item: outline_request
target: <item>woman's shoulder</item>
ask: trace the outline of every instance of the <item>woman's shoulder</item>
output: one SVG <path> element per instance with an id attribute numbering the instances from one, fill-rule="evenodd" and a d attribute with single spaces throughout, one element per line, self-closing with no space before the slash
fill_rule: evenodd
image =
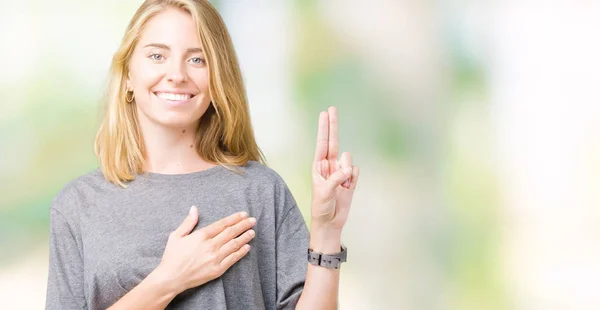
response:
<path id="1" fill-rule="evenodd" d="M 262 163 L 255 161 L 249 161 L 243 168 L 245 177 L 251 180 L 256 181 L 260 181 L 261 183 L 276 184 L 285 184 L 283 178 L 273 169 Z"/>
<path id="2" fill-rule="evenodd" d="M 63 186 L 55 196 L 52 201 L 51 208 L 61 213 L 66 214 L 76 212 L 75 208 L 81 205 L 92 196 L 92 194 L 107 183 L 102 174 L 101 169 L 96 169 L 94 170 L 79 176 L 73 179 Z"/>
<path id="3" fill-rule="evenodd" d="M 262 163 L 254 161 L 250 161 L 244 167 L 244 173 L 239 177 L 244 179 L 244 181 L 239 183 L 244 189 L 243 193 L 254 199 L 260 200 L 261 203 L 268 202 L 273 202 L 279 207 L 284 208 L 288 208 L 296 204 L 290 189 L 280 174 L 270 167 Z"/>

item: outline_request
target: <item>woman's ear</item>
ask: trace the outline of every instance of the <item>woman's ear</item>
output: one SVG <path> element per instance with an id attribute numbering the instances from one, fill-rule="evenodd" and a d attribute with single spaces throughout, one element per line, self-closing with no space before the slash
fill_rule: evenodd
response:
<path id="1" fill-rule="evenodd" d="M 132 87 L 130 71 L 128 70 L 127 69 L 128 73 L 127 71 L 126 86 L 126 90 L 129 91 L 133 91 L 133 87 Z"/>

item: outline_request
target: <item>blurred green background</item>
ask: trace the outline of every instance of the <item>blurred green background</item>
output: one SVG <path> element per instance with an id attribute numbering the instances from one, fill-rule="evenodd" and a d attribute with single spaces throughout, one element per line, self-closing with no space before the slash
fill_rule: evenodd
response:
<path id="1" fill-rule="evenodd" d="M 361 167 L 361 177 L 343 239 L 351 255 L 341 274 L 340 307 L 344 309 L 600 309 L 600 296 L 593 288 L 600 284 L 600 211 L 600 193 L 600 108 L 598 101 L 600 43 L 595 32 L 600 25 L 600 5 L 593 2 L 567 2 L 548 5 L 542 1 L 515 2 L 462 0 L 416 1 L 221 0 L 212 2 L 222 14 L 231 32 L 244 74 L 256 136 L 270 166 L 283 175 L 308 221 L 310 196 L 310 171 L 318 113 L 333 104 L 339 108 L 341 151 L 352 151 L 355 164 Z M 142 1 L 6 1 L 0 1 L 0 108 L 0 299 L 7 308 L 43 309 L 47 277 L 49 213 L 51 199 L 68 181 L 97 167 L 92 144 L 101 117 L 100 102 L 112 54 L 116 50 L 129 19 Z"/>

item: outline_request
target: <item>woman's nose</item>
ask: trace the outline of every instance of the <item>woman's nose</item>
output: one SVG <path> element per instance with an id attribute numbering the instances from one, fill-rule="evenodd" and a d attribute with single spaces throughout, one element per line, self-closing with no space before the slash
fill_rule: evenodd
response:
<path id="1" fill-rule="evenodd" d="M 167 73 L 167 78 L 168 82 L 175 84 L 180 84 L 186 82 L 187 78 L 186 72 L 185 71 L 180 64 L 176 63 L 172 63 L 170 67 L 168 72 Z"/>

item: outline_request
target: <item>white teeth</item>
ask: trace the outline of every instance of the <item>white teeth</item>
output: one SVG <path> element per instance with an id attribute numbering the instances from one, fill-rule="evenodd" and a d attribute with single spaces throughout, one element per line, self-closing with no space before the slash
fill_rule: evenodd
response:
<path id="1" fill-rule="evenodd" d="M 191 98 L 191 95 L 189 94 L 183 94 L 163 93 L 156 93 L 157 97 L 158 97 L 165 100 L 178 101 L 183 101 L 187 100 Z"/>

